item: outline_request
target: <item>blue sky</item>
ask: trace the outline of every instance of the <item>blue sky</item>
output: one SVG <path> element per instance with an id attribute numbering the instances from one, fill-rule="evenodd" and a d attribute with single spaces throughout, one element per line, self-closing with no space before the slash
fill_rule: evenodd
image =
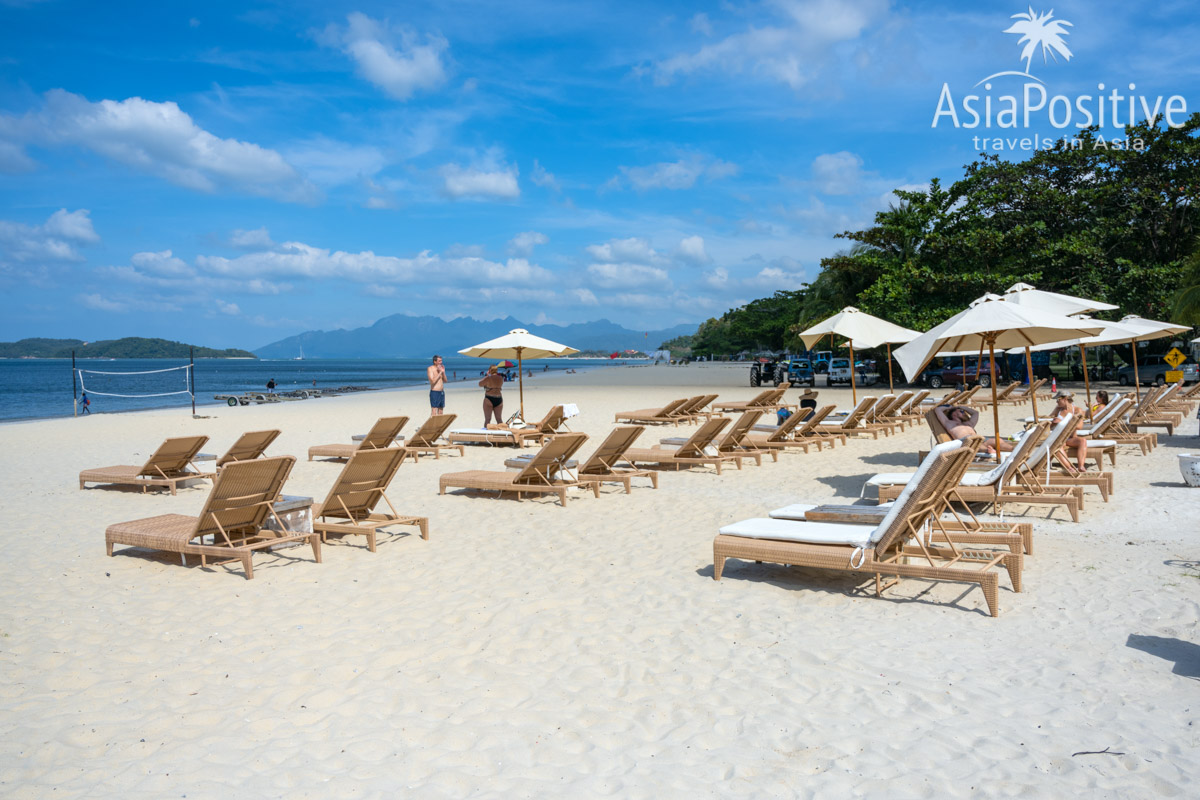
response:
<path id="1" fill-rule="evenodd" d="M 0 290 L 6 295 L 0 338 L 159 336 L 207 345 L 256 347 L 305 330 L 357 327 L 396 312 L 564 323 L 604 318 L 646 330 L 697 321 L 816 277 L 820 259 L 846 247 L 833 233 L 866 225 L 896 189 L 958 178 L 984 132 L 931 125 L 944 82 L 961 98 L 984 76 L 1026 68 L 1017 34 L 1003 33 L 1028 4 L 793 0 L 716 3 L 259 2 L 149 3 L 0 0 Z M 1200 15 L 1192 3 L 1072 2 L 1030 8 L 1066 21 L 1071 59 L 1031 57 L 1030 70 L 1050 93 L 1071 96 L 1135 82 L 1138 95 L 1185 98 L 1189 110 L 1200 110 Z"/>

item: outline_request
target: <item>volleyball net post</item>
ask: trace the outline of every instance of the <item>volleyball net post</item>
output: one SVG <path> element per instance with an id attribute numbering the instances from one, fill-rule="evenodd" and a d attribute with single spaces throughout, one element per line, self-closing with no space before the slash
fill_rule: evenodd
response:
<path id="1" fill-rule="evenodd" d="M 191 404 L 193 417 L 195 417 L 196 412 L 195 407 L 195 389 L 194 366 L 194 348 L 189 348 L 189 368 L 188 375 L 191 393 Z"/>
<path id="2" fill-rule="evenodd" d="M 76 377 L 76 367 L 75 350 L 72 350 L 72 371 L 73 407 L 73 416 L 78 416 L 78 395 Z"/>

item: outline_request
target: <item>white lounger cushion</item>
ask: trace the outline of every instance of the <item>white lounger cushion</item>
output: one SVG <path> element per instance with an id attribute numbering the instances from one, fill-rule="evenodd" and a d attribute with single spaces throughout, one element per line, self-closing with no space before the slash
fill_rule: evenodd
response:
<path id="1" fill-rule="evenodd" d="M 751 538 L 790 541 L 817 544 L 828 544 L 864 547 L 869 545 L 869 538 L 875 526 L 845 524 L 821 522 L 799 522 L 788 520 L 756 518 L 745 520 L 722 527 L 718 532 L 722 534 Z"/>
<path id="2" fill-rule="evenodd" d="M 454 429 L 448 432 L 452 435 L 457 434 L 478 436 L 480 435 L 499 436 L 504 437 L 515 438 L 513 433 L 508 430 L 477 428 L 471 429 Z"/>

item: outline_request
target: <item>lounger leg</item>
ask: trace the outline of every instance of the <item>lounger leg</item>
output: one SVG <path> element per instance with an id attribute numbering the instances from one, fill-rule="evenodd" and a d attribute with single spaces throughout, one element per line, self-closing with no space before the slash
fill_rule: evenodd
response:
<path id="1" fill-rule="evenodd" d="M 980 575 L 980 585 L 984 593 L 985 599 L 992 617 L 998 617 L 999 610 L 998 597 L 998 575 L 994 572 L 988 572 Z"/>
<path id="2" fill-rule="evenodd" d="M 427 541 L 429 537 L 428 526 L 428 518 L 418 518 L 418 524 L 420 531 L 421 538 Z"/>
<path id="3" fill-rule="evenodd" d="M 1008 554 L 1004 560 L 1004 565 L 1008 573 L 1014 592 L 1019 593 L 1022 591 L 1022 581 L 1023 557 L 1018 554 Z"/>
<path id="4" fill-rule="evenodd" d="M 714 564 L 713 577 L 715 581 L 719 581 L 721 579 L 726 559 L 724 556 L 718 557 L 714 555 Z"/>
<path id="5" fill-rule="evenodd" d="M 112 542 L 106 542 L 107 554 L 109 557 L 113 557 L 114 545 Z"/>
<path id="6" fill-rule="evenodd" d="M 247 580 L 254 579 L 251 554 L 248 552 L 241 556 L 241 558 L 243 565 L 245 576 Z"/>
<path id="7" fill-rule="evenodd" d="M 374 553 L 376 552 L 376 537 L 377 531 L 373 528 L 366 533 L 369 552 Z"/>
<path id="8" fill-rule="evenodd" d="M 319 535 L 313 534 L 308 537 L 311 546 L 313 550 L 315 562 L 322 563 L 321 548 L 321 539 Z"/>

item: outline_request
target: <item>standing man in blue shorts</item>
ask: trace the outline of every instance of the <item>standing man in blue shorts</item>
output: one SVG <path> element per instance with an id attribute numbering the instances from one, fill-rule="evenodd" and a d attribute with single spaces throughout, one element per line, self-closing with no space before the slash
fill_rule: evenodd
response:
<path id="1" fill-rule="evenodd" d="M 430 394 L 431 416 L 438 416 L 443 414 L 445 405 L 445 370 L 441 355 L 434 355 L 432 359 L 432 365 L 427 368 L 427 375 L 430 385 Z"/>

